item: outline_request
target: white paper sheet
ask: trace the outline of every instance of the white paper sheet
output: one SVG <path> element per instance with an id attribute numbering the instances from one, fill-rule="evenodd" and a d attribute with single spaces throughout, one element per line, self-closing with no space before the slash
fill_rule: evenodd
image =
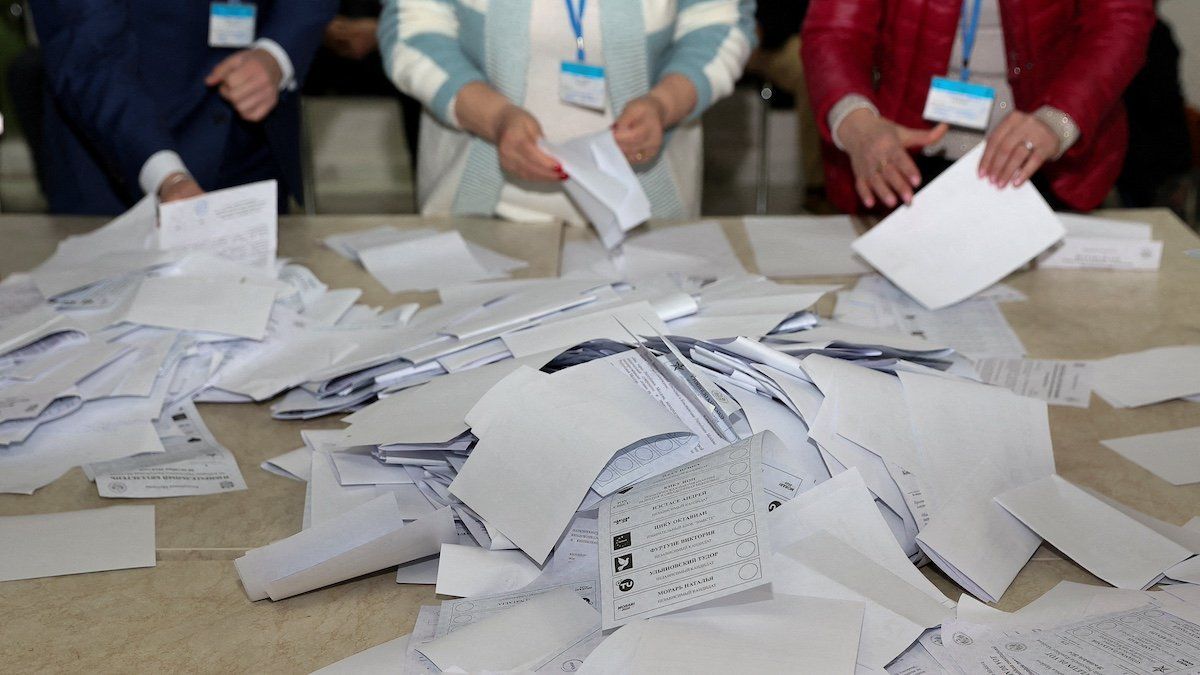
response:
<path id="1" fill-rule="evenodd" d="M 94 430 L 81 426 L 70 428 L 82 420 L 73 420 L 71 425 L 53 424 L 39 430 L 21 444 L 9 446 L 0 452 L 0 492 L 31 494 L 39 488 L 52 482 L 73 467 L 145 453 L 164 453 L 164 448 L 150 420 L 132 421 Z M 88 414 L 82 411 L 72 414 L 72 418 Z M 112 410 L 112 405 L 102 405 L 105 410 Z M 111 404 L 111 400 L 97 403 Z"/>
<path id="2" fill-rule="evenodd" d="M 405 664 L 409 643 L 409 635 L 402 636 L 356 653 L 339 661 L 314 671 L 311 675 L 405 675 Z"/>
<path id="3" fill-rule="evenodd" d="M 206 193 L 198 197 L 162 204 L 159 208 L 159 247 L 168 250 L 205 251 L 233 261 L 267 269 L 274 265 L 277 246 L 277 185 L 274 179 Z"/>
<path id="4" fill-rule="evenodd" d="M 1018 188 L 999 189 L 976 173 L 985 145 L 981 143 L 916 194 L 912 204 L 898 209 L 854 243 L 853 250 L 928 309 L 937 309 L 959 302 L 993 284 L 1062 238 L 1066 230 L 1035 189 L 1029 182 Z"/>
<path id="5" fill-rule="evenodd" d="M 863 613 L 863 603 L 777 594 L 771 601 L 688 611 L 647 622 L 644 633 L 632 655 L 631 673 L 691 675 L 701 673 L 798 673 L 847 674 L 854 673 Z"/>
<path id="6" fill-rule="evenodd" d="M 419 651 L 442 670 L 457 668 L 470 672 L 531 669 L 597 630 L 599 616 L 595 609 L 570 589 L 560 588 L 536 596 L 505 611 L 470 624 L 418 647 Z"/>
<path id="7" fill-rule="evenodd" d="M 652 617 L 754 588 L 770 582 L 767 555 L 771 548 L 767 539 L 765 495 L 762 489 L 762 434 L 732 445 L 636 485 L 601 502 L 599 522 L 601 586 L 601 607 L 606 630 L 641 618 Z"/>
<path id="8" fill-rule="evenodd" d="M 1200 393 L 1200 345 L 1181 345 L 1154 348 L 1138 352 L 1123 354 L 1096 361 L 1093 365 L 1093 389 L 1114 407 L 1137 407 L 1192 395 Z"/>
<path id="9" fill-rule="evenodd" d="M 543 572 L 530 558 L 520 551 L 514 550 L 493 551 L 477 547 L 443 543 L 439 560 L 436 592 L 441 595 L 464 597 L 488 596 L 512 592 L 525 587 Z"/>
<path id="10" fill-rule="evenodd" d="M 224 278 L 190 277 L 157 277 L 144 280 L 124 318 L 129 322 L 184 330 L 203 331 L 261 340 L 265 335 L 270 312 L 277 292 L 271 287 Z"/>
<path id="11" fill-rule="evenodd" d="M 458 541 L 451 510 L 447 508 L 406 525 L 394 495 L 385 494 L 334 519 L 318 524 L 267 546 L 251 550 L 234 562 L 247 594 L 252 601 L 267 598 L 279 600 L 388 567 L 436 554 L 442 543 Z"/>
<path id="12" fill-rule="evenodd" d="M 518 358 L 555 349 L 565 349 L 588 340 L 599 339 L 609 339 L 627 342 L 631 340 L 629 330 L 636 335 L 665 334 L 669 331 L 652 306 L 646 300 L 629 304 L 550 322 L 528 329 L 505 334 L 501 337 L 511 353 Z"/>
<path id="13" fill-rule="evenodd" d="M 467 415 L 474 433 L 481 438 L 449 490 L 538 562 L 542 563 L 568 524 L 577 506 L 603 468 L 617 451 L 649 438 L 688 433 L 687 428 L 640 387 L 601 359 L 548 376 L 528 368 L 518 369 L 492 388 Z"/>
<path id="14" fill-rule="evenodd" d="M 153 506 L 115 506 L 81 511 L 0 517 L 0 581 L 5 581 L 101 571 L 155 566 L 155 511 Z"/>
<path id="15" fill-rule="evenodd" d="M 1164 570 L 1193 555 L 1190 551 L 1128 517 L 1055 474 L 1000 494 L 995 498 L 998 503 L 1057 548 L 1097 576 L 1119 588 L 1142 590 L 1155 583 Z"/>
<path id="16" fill-rule="evenodd" d="M 849 274 L 862 274 L 870 271 L 869 267 L 852 253 L 851 244 L 859 235 L 850 216 L 790 216 L 786 217 L 745 217 L 743 220 L 759 272 L 772 277 L 792 277 Z"/>
<path id="17" fill-rule="evenodd" d="M 1173 485 L 1183 485 L 1200 482 L 1200 426 L 1172 431 L 1154 433 L 1100 441 L 1107 447 Z"/>
<path id="18" fill-rule="evenodd" d="M 461 234 L 457 231 L 451 231 L 366 249 L 359 252 L 360 259 L 369 273 L 392 293 L 408 289 L 419 290 L 431 290 L 448 283 L 473 281 L 497 276 L 473 256 Z"/>
<path id="19" fill-rule="evenodd" d="M 650 203 L 637 176 L 616 143 L 610 129 L 598 133 L 580 137 L 561 143 L 541 142 L 543 149 L 558 160 L 569 177 L 563 187 L 595 229 L 603 245 L 610 250 L 621 243 L 625 233 L 652 217 Z"/>
<path id="20" fill-rule="evenodd" d="M 264 461 L 260 466 L 263 470 L 291 479 L 307 482 L 311 475 L 312 449 L 305 446 Z"/>

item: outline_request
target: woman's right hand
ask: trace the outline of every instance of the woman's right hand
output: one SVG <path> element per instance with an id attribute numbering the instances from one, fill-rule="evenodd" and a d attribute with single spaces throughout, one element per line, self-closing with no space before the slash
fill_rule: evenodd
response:
<path id="1" fill-rule="evenodd" d="M 560 182 L 568 178 L 559 162 L 542 151 L 537 144 L 543 134 L 540 124 L 529 112 L 515 105 L 508 105 L 499 113 L 494 136 L 501 167 L 508 174 L 527 181 Z"/>
<path id="2" fill-rule="evenodd" d="M 835 133 L 851 158 L 857 193 L 866 207 L 873 208 L 879 199 L 891 209 L 901 200 L 906 204 L 911 202 L 915 190 L 921 183 L 920 172 L 908 153 L 908 149 L 917 149 L 939 141 L 949 129 L 945 123 L 928 130 L 918 130 L 904 127 L 881 117 L 868 108 L 851 112 L 841 123 Z"/>

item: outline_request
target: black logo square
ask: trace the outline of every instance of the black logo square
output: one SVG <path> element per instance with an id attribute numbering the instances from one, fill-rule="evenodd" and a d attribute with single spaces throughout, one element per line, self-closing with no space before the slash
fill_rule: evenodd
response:
<path id="1" fill-rule="evenodd" d="M 614 559 L 614 571 L 619 573 L 620 572 L 627 571 L 633 569 L 633 557 L 632 553 L 616 556 Z"/>
<path id="2" fill-rule="evenodd" d="M 619 550 L 631 546 L 631 533 L 623 533 L 625 534 L 620 534 L 613 537 L 613 550 Z"/>

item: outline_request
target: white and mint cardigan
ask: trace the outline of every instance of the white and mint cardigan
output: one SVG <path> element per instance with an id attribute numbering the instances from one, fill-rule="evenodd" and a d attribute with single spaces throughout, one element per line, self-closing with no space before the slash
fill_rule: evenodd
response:
<path id="1" fill-rule="evenodd" d="M 468 82 L 485 81 L 513 102 L 524 101 L 532 0 L 385 0 L 378 34 L 385 70 L 399 89 L 421 101 L 436 119 L 450 128 L 461 129 L 453 111 L 457 94 Z M 628 102 L 647 93 L 666 74 L 677 73 L 690 79 L 699 97 L 690 119 L 696 118 L 716 100 L 730 94 L 755 41 L 754 18 L 755 0 L 598 0 L 611 108 L 618 114 Z M 454 214 L 493 214 L 505 184 L 494 145 L 474 137 L 454 202 Z M 683 217 L 684 209 L 661 153 L 657 160 L 638 171 L 657 218 Z"/>

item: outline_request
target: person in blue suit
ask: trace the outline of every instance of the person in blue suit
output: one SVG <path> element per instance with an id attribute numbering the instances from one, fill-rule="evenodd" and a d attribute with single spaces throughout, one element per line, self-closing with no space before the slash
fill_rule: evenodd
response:
<path id="1" fill-rule="evenodd" d="M 279 180 L 280 206 L 285 207 L 288 194 L 301 198 L 299 85 L 335 12 L 337 0 L 259 0 L 255 3 L 174 0 L 34 0 L 31 12 L 43 52 L 47 94 L 44 128 L 47 197 L 52 213 L 115 214 L 124 211 L 145 194 L 157 194 L 164 202 L 197 195 L 202 192 L 272 178 Z M 211 37 L 213 18 L 243 21 L 251 14 L 250 24 L 213 24 L 220 30 Z M 238 47 L 211 46 L 229 43 L 231 34 Z"/>

